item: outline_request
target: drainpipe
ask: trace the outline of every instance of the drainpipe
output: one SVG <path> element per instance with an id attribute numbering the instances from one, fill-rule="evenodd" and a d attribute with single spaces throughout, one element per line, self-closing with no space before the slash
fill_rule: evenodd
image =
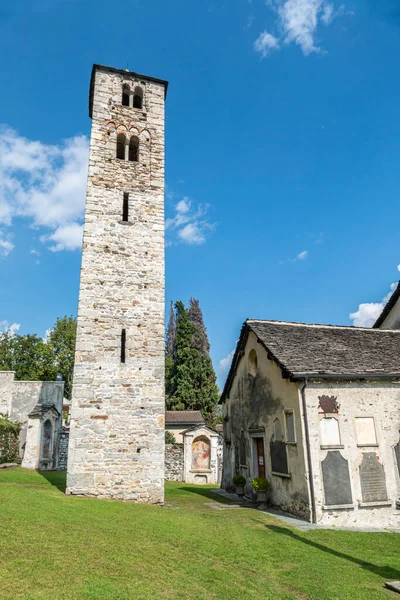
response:
<path id="1" fill-rule="evenodd" d="M 303 384 L 300 389 L 302 401 L 302 405 L 304 424 L 306 447 L 309 478 L 309 484 L 311 504 L 311 521 L 314 525 L 317 522 L 316 517 L 316 511 L 315 496 L 313 476 L 311 453 L 309 431 L 307 414 L 306 397 L 305 391 L 307 386 L 307 378 L 305 378 Z"/>

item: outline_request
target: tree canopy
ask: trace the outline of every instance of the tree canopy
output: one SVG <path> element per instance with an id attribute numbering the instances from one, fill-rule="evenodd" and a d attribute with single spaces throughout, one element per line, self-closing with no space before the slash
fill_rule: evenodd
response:
<path id="1" fill-rule="evenodd" d="M 170 312 L 170 323 L 168 327 L 166 355 L 166 401 L 168 410 L 200 410 L 206 419 L 212 418 L 218 401 L 218 388 L 216 384 L 216 378 L 209 352 L 210 347 L 201 309 L 198 300 L 192 298 L 188 310 L 181 301 L 175 302 L 175 311 L 172 317 Z M 169 345 L 170 336 L 170 325 L 173 317 L 175 325 L 173 351 Z"/>
<path id="2" fill-rule="evenodd" d="M 0 370 L 8 370 L 15 371 L 16 380 L 28 380 L 51 381 L 55 380 L 57 376 L 61 375 L 65 383 L 65 394 L 69 399 L 71 394 L 76 332 L 76 318 L 65 316 L 57 319 L 46 340 L 31 334 L 23 335 L 15 335 L 8 331 L 0 335 Z"/>

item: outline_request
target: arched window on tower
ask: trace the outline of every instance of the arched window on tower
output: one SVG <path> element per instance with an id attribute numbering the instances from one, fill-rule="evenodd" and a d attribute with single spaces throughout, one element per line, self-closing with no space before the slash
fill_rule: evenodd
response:
<path id="1" fill-rule="evenodd" d="M 137 87 L 134 92 L 133 101 L 133 107 L 138 109 L 142 109 L 143 103 L 143 92 L 141 88 Z"/>
<path id="2" fill-rule="evenodd" d="M 124 85 L 122 91 L 122 105 L 124 106 L 128 106 L 129 108 L 130 90 L 130 89 L 128 85 Z"/>
<path id="3" fill-rule="evenodd" d="M 129 146 L 129 161 L 134 162 L 138 162 L 139 154 L 139 140 L 136 136 L 132 136 L 130 139 Z"/>
<path id="4" fill-rule="evenodd" d="M 125 151 L 126 139 L 124 134 L 120 132 L 117 136 L 116 159 L 125 160 Z"/>

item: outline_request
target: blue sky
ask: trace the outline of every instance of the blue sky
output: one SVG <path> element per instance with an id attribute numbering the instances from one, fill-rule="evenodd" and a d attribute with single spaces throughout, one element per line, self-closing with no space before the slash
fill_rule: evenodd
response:
<path id="1" fill-rule="evenodd" d="M 14 331 L 44 333 L 60 315 L 76 314 L 80 263 L 80 235 L 84 204 L 88 136 L 90 129 L 87 102 L 91 65 L 97 62 L 170 80 L 166 109 L 167 300 L 199 297 L 208 328 L 213 359 L 221 384 L 242 323 L 247 317 L 325 323 L 370 324 L 399 275 L 400 99 L 400 8 L 395 0 L 345 0 L 345 4 L 328 0 L 141 1 L 65 0 L 3 0 L 0 10 L 0 61 L 2 89 L 0 100 L 0 327 L 14 326 Z"/>

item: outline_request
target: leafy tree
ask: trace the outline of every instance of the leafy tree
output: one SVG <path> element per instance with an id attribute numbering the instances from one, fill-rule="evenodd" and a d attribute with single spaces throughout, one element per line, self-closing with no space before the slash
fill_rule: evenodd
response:
<path id="1" fill-rule="evenodd" d="M 174 435 L 172 431 L 166 430 L 165 433 L 165 443 L 168 444 L 175 444 L 176 442 L 175 436 Z"/>
<path id="2" fill-rule="evenodd" d="M 167 406 L 169 410 L 200 410 L 205 418 L 211 415 L 218 401 L 218 391 L 215 373 L 209 355 L 204 353 L 204 340 L 202 340 L 202 332 L 199 327 L 190 317 L 189 311 L 180 300 L 175 304 L 176 314 L 176 325 L 174 361 L 167 398 Z"/>
<path id="3" fill-rule="evenodd" d="M 54 357 L 54 362 L 57 374 L 62 375 L 65 385 L 65 397 L 71 398 L 72 383 L 76 336 L 76 319 L 71 316 L 65 316 L 57 319 L 53 329 L 51 329 L 48 341 L 48 346 L 51 350 Z"/>
<path id="4" fill-rule="evenodd" d="M 56 375 L 54 360 L 51 350 L 42 339 L 35 335 L 13 335 L 8 332 L 1 335 L 0 348 L 0 370 L 11 370 L 15 371 L 15 376 L 17 380 L 54 380 Z"/>
<path id="5" fill-rule="evenodd" d="M 0 335 L 0 370 L 13 370 L 17 380 L 27 380 L 54 381 L 59 373 L 65 382 L 65 394 L 70 398 L 71 391 L 76 331 L 76 320 L 72 317 L 65 317 L 58 318 L 46 341 L 36 335 L 14 335 L 9 332 Z"/>

